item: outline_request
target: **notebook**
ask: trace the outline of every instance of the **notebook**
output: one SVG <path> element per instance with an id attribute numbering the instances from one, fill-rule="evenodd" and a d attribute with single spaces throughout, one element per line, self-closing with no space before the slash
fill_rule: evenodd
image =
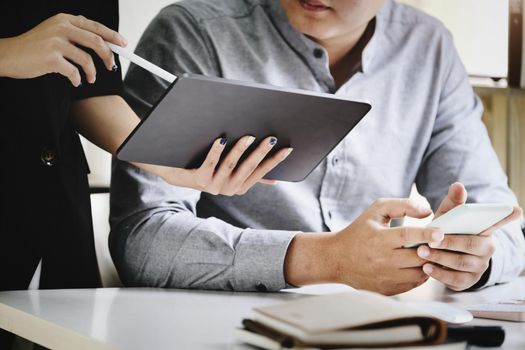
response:
<path id="1" fill-rule="evenodd" d="M 269 350 L 319 350 L 322 348 L 303 347 L 297 346 L 291 347 L 287 347 L 279 342 L 280 341 L 256 333 L 245 329 L 236 329 L 234 335 L 237 342 L 240 343 L 247 344 L 254 347 Z M 380 350 L 463 350 L 467 349 L 467 342 L 463 341 L 454 342 L 430 345 L 391 347 L 381 347 Z M 357 348 L 353 347 L 350 349 L 355 350 L 366 349 L 368 348 Z"/>
<path id="2" fill-rule="evenodd" d="M 253 317 L 243 320 L 244 330 L 237 335 L 247 335 L 246 331 L 270 338 L 289 348 L 297 347 L 302 348 L 363 347 L 392 346 L 434 344 L 442 343 L 446 336 L 446 323 L 439 319 L 404 303 L 377 293 L 365 291 L 354 291 L 345 293 L 308 297 L 268 306 L 253 309 Z"/>

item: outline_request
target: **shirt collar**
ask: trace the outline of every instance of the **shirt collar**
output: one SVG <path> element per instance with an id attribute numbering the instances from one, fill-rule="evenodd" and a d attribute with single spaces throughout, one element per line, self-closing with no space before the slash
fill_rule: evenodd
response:
<path id="1" fill-rule="evenodd" d="M 295 29 L 290 23 L 284 10 L 281 5 L 279 0 L 268 0 L 267 2 L 270 12 L 270 16 L 275 26 L 282 36 L 285 41 L 289 44 L 292 50 L 296 51 L 305 62 L 318 82 L 322 85 L 325 91 L 335 91 L 335 84 L 329 72 L 327 55 L 325 49 Z M 322 52 L 322 56 L 315 57 L 315 50 Z"/>
<path id="2" fill-rule="evenodd" d="M 390 14 L 392 6 L 392 0 L 386 0 L 383 6 L 378 13 L 375 18 L 375 29 L 373 34 L 368 43 L 363 51 L 362 56 L 362 69 L 365 73 L 370 71 L 373 61 L 374 57 L 375 57 L 380 46 L 381 39 L 386 29 L 386 19 Z"/>
<path id="3" fill-rule="evenodd" d="M 285 12 L 281 5 L 279 0 L 269 0 L 268 3 L 270 10 L 275 21 L 275 24 L 287 41 L 291 43 L 293 48 L 304 55 L 307 55 L 311 53 L 312 47 L 320 47 L 317 43 L 313 42 L 304 35 L 293 28 L 289 22 Z M 385 3 L 376 16 L 375 21 L 375 28 L 372 36 L 363 51 L 361 57 L 361 71 L 365 73 L 369 72 L 375 55 L 379 46 L 380 39 L 385 28 L 385 19 L 391 11 L 392 4 L 392 0 L 385 0 Z"/>

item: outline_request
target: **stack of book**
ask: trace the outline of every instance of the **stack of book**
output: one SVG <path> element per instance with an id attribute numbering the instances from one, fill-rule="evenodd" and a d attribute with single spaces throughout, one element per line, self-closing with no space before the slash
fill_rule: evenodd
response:
<path id="1" fill-rule="evenodd" d="M 467 342 L 457 341 L 452 343 L 446 342 L 447 334 L 447 324 L 441 320 L 394 299 L 375 293 L 363 291 L 355 291 L 328 295 L 307 297 L 264 307 L 254 308 L 252 318 L 242 320 L 243 327 L 236 330 L 235 338 L 240 342 L 264 349 L 330 349 L 353 348 L 392 348 L 464 350 L 467 346 Z"/>

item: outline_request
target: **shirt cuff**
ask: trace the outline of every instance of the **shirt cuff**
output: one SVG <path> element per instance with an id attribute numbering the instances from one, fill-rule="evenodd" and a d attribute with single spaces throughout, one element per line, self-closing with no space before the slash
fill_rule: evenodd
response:
<path id="1" fill-rule="evenodd" d="M 479 288 L 481 288 L 494 285 L 498 283 L 507 282 L 502 280 L 504 272 L 504 261 L 505 257 L 504 254 L 505 250 L 497 236 L 493 234 L 493 241 L 495 246 L 495 250 L 493 255 L 491 259 L 491 268 L 490 272 L 489 277 L 486 283 Z"/>
<path id="2" fill-rule="evenodd" d="M 284 263 L 289 244 L 299 231 L 279 231 L 246 229 L 241 236 L 240 241 L 237 246 L 233 266 L 233 283 L 234 290 L 241 291 L 256 291 L 260 292 L 273 291 L 278 291 L 287 287 L 284 275 Z"/>

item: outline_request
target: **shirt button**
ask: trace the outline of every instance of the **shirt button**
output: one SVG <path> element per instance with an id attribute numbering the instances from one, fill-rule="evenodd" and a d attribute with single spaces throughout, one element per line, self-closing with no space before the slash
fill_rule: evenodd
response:
<path id="1" fill-rule="evenodd" d="M 47 148 L 43 148 L 41 152 L 41 162 L 47 166 L 51 166 L 50 167 L 56 164 L 57 158 L 56 153 L 52 150 Z"/>
<path id="2" fill-rule="evenodd" d="M 323 50 L 319 48 L 315 48 L 313 51 L 313 53 L 314 57 L 319 59 L 323 57 L 324 56 L 324 52 Z"/>
<path id="3" fill-rule="evenodd" d="M 339 158 L 337 157 L 333 157 L 332 160 L 332 164 L 333 166 L 337 166 L 339 161 Z"/>
<path id="4" fill-rule="evenodd" d="M 267 292 L 267 287 L 262 283 L 258 283 L 255 288 L 259 292 Z"/>

